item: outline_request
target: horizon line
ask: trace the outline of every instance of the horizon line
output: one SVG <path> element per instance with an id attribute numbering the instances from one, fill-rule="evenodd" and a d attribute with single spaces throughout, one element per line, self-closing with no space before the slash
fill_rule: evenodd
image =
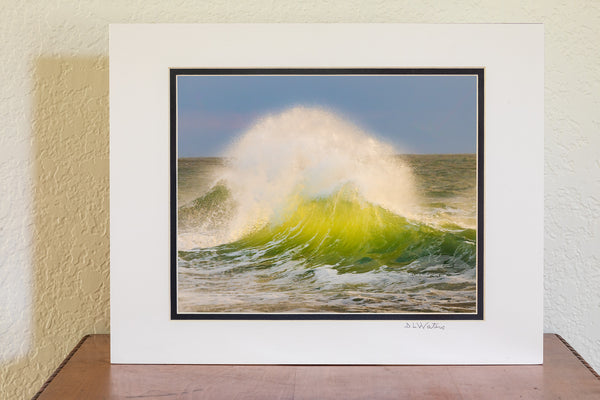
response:
<path id="1" fill-rule="evenodd" d="M 447 156 L 456 155 L 456 156 L 461 155 L 477 155 L 477 152 L 473 153 L 398 153 L 393 156 L 418 156 L 443 155 Z M 177 157 L 178 160 L 181 159 L 207 158 L 228 158 L 227 156 L 211 155 L 205 155 L 203 156 L 191 156 Z"/>

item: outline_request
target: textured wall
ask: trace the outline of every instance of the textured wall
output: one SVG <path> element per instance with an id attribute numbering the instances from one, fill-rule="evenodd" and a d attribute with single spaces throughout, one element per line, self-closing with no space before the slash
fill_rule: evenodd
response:
<path id="1" fill-rule="evenodd" d="M 370 1 L 263 1 L 248 2 L 179 0 L 175 2 L 152 0 L 127 2 L 111 0 L 93 1 L 62 0 L 50 2 L 37 1 L 3 2 L 0 14 L 0 130 L 0 399 L 30 398 L 84 333 L 109 332 L 108 263 L 109 248 L 108 233 L 108 23 L 115 22 L 544 22 L 546 33 L 546 59 L 545 208 L 546 214 L 545 281 L 545 331 L 561 333 L 596 369 L 600 371 L 600 245 L 599 213 L 600 207 L 600 106 L 600 2 L 564 0 L 530 1 Z"/>

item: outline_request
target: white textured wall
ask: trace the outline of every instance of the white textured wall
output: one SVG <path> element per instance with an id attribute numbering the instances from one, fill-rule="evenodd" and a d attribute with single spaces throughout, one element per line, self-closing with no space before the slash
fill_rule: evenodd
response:
<path id="1" fill-rule="evenodd" d="M 0 12 L 0 324 L 0 399 L 30 398 L 84 333 L 109 332 L 108 307 L 108 73 L 107 68 L 108 24 L 112 22 L 396 22 L 427 23 L 450 22 L 544 22 L 546 35 L 545 230 L 545 329 L 562 334 L 596 369 L 600 370 L 600 182 L 600 4 L 595 0 L 499 1 L 495 0 L 447 1 L 269 1 L 241 2 L 229 1 L 157 0 L 119 1 L 112 0 L 2 1 Z M 506 238 L 508 252 L 511 238 Z"/>

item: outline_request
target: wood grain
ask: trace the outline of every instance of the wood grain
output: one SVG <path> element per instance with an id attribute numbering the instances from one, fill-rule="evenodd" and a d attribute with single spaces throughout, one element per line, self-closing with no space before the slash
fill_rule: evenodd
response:
<path id="1" fill-rule="evenodd" d="M 544 338 L 544 365 L 516 366 L 338 366 L 208 365 L 111 365 L 109 359 L 110 340 L 108 335 L 92 335 L 86 339 L 63 367 L 39 395 L 38 400 L 131 399 L 185 400 L 192 399 L 292 399 L 296 400 L 359 399 L 422 399 L 427 400 L 450 399 L 572 399 L 585 400 L 600 399 L 600 381 L 556 335 L 546 334 Z"/>

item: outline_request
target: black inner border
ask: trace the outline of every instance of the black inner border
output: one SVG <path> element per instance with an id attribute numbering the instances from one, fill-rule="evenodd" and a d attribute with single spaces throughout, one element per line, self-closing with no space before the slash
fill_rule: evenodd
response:
<path id="1" fill-rule="evenodd" d="M 170 68 L 170 241 L 171 249 L 170 284 L 171 320 L 484 320 L 484 279 L 483 275 L 484 247 L 484 128 L 484 68 L 228 68 L 208 69 Z M 279 314 L 257 313 L 191 313 L 185 314 L 177 312 L 177 79 L 178 75 L 474 75 L 478 76 L 477 85 L 477 138 L 478 142 L 477 157 L 477 220 L 477 314 L 446 314 L 388 313 L 383 314 L 373 313 L 366 314 L 356 313 L 322 313 L 285 313 Z"/>

